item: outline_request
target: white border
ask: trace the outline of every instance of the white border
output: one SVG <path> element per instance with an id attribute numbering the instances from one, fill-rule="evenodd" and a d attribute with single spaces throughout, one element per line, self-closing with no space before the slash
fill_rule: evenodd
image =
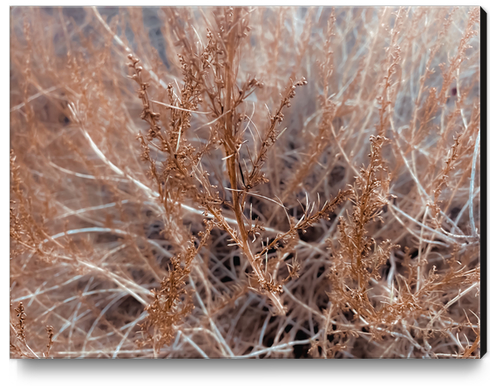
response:
<path id="1" fill-rule="evenodd" d="M 2 257 L 2 298 L 3 322 L 1 326 L 2 378 L 8 378 L 7 385 L 85 385 L 150 385 L 154 384 L 165 385 L 254 385 L 262 384 L 278 386 L 288 384 L 296 385 L 309 384 L 379 386 L 385 384 L 401 386 L 406 385 L 464 385 L 487 384 L 490 373 L 490 354 L 478 361 L 449 360 L 445 361 L 404 361 L 400 360 L 338 361 L 258 361 L 199 361 L 195 360 L 179 361 L 124 360 L 44 361 L 10 360 L 8 346 L 8 314 L 9 252 L 8 220 L 9 142 L 9 58 L 0 61 L 4 79 L 1 105 L 3 121 L 0 143 L 0 181 L 2 181 L 1 200 L 2 209 L 0 213 Z M 10 10 L 4 5 L 1 14 L 1 52 L 9 54 L 9 22 Z M 342 6 L 393 5 L 421 5 L 421 1 L 358 1 L 342 1 Z M 182 0 L 169 2 L 146 2 L 137 5 L 181 5 L 231 5 L 232 1 L 199 2 Z M 276 6 L 281 5 L 305 5 L 297 1 L 268 1 L 263 4 L 256 1 L 239 1 L 240 5 Z M 126 1 L 92 1 L 76 5 L 135 5 Z M 422 5 L 462 5 L 463 1 L 445 0 Z M 14 5 L 46 5 L 39 1 L 18 2 Z M 332 5 L 327 2 L 309 0 L 306 5 Z M 67 6 L 66 1 L 50 1 L 49 6 Z M 479 4 L 489 12 L 490 0 L 485 0 Z"/>

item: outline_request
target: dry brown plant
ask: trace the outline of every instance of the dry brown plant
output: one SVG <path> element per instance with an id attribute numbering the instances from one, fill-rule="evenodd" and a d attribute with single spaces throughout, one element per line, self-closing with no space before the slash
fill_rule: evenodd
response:
<path id="1" fill-rule="evenodd" d="M 480 8 L 392 7 L 288 8 L 233 7 L 215 8 L 52 8 L 12 7 L 11 11 L 10 100 L 10 237 L 11 357 L 20 358 L 476 358 L 480 357 Z"/>

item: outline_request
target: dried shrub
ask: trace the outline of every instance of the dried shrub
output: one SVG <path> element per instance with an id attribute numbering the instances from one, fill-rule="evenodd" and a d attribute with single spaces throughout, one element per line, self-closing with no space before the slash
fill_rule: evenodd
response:
<path id="1" fill-rule="evenodd" d="M 314 8 L 47 8 L 17 7 L 11 8 L 11 132 L 10 237 L 11 313 L 11 356 L 32 358 L 157 357 L 316 358 L 475 358 L 480 356 L 480 14 L 479 8 Z"/>

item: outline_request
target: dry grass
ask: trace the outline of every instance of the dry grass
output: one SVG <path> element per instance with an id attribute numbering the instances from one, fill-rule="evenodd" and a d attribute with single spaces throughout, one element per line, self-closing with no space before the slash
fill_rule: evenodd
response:
<path id="1" fill-rule="evenodd" d="M 10 217 L 11 257 L 11 356 L 32 358 L 217 357 L 252 358 L 475 358 L 480 356 L 480 10 L 476 8 L 312 8 L 11 8 L 11 194 Z"/>

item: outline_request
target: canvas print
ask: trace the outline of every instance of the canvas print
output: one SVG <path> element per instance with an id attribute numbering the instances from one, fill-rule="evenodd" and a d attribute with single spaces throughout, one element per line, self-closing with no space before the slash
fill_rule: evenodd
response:
<path id="1" fill-rule="evenodd" d="M 419 358 L 435 359 L 480 358 L 484 353 L 481 260 L 482 209 L 481 148 L 481 62 L 480 40 L 485 14 L 479 7 L 336 7 L 11 7 L 10 18 L 10 357 L 15 358 Z"/>

